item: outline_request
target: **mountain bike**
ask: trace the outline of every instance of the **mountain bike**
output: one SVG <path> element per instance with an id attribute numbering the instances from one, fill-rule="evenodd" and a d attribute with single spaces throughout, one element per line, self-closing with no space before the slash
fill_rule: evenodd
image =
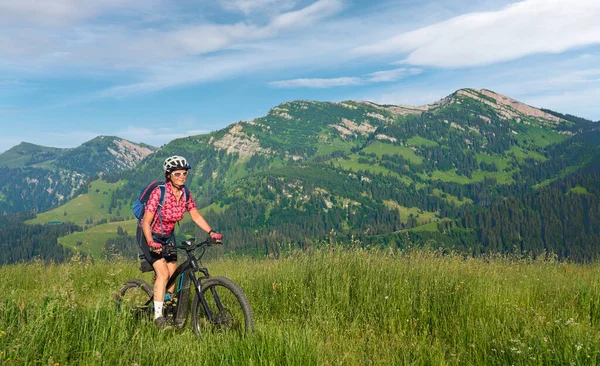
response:
<path id="1" fill-rule="evenodd" d="M 210 276 L 208 269 L 201 266 L 201 259 L 207 247 L 217 243 L 210 237 L 202 242 L 196 244 L 194 238 L 183 241 L 180 246 L 164 246 L 162 250 L 183 250 L 187 255 L 187 259 L 177 267 L 167 284 L 167 289 L 175 284 L 174 292 L 165 294 L 163 310 L 163 316 L 177 328 L 183 328 L 187 321 L 190 302 L 190 290 L 195 291 L 191 306 L 192 330 L 199 335 L 203 329 L 212 329 L 218 331 L 236 331 L 242 333 L 252 333 L 254 328 L 254 322 L 250 304 L 242 289 L 228 278 L 217 276 Z M 138 318 L 151 320 L 154 316 L 154 309 L 153 286 L 141 279 L 132 279 L 127 281 L 116 295 L 117 304 L 120 310 L 127 312 Z M 143 255 L 140 255 L 142 272 L 153 270 Z M 197 257 L 194 253 L 197 248 L 201 250 Z M 203 274 L 199 277 L 195 276 L 198 272 Z"/>

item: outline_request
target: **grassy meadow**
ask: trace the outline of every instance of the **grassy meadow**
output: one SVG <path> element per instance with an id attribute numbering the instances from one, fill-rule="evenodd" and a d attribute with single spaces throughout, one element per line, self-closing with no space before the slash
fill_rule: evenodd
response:
<path id="1" fill-rule="evenodd" d="M 439 221 L 439 216 L 438 218 L 437 212 L 433 212 L 420 209 L 416 207 L 410 207 L 410 208 L 399 205 L 397 202 L 390 200 L 385 200 L 384 203 L 388 208 L 392 209 L 396 209 L 401 214 L 401 218 L 405 218 L 400 222 L 406 223 L 409 216 L 412 215 L 416 218 L 418 224 L 423 225 L 429 223 L 429 221 Z"/>
<path id="2" fill-rule="evenodd" d="M 82 226 L 86 225 L 86 221 L 98 221 L 104 219 L 108 220 L 113 216 L 122 216 L 110 212 L 109 208 L 110 204 L 110 199 L 112 192 L 125 183 L 124 182 L 114 183 L 108 183 L 100 179 L 90 182 L 88 188 L 88 193 L 80 195 L 70 200 L 63 205 L 45 212 L 37 214 L 36 218 L 26 221 L 29 224 L 43 224 L 55 221 L 64 222 L 68 221 Z M 129 216 L 133 218 L 130 208 L 128 206 L 122 208 L 123 212 L 123 216 Z"/>
<path id="3" fill-rule="evenodd" d="M 95 258 L 101 258 L 104 247 L 104 243 L 108 240 L 117 236 L 118 228 L 119 226 L 130 235 L 135 236 L 137 228 L 137 219 L 123 221 L 111 222 L 104 224 L 94 226 L 84 231 L 78 231 L 59 238 L 58 242 L 65 247 L 91 255 Z"/>
<path id="4" fill-rule="evenodd" d="M 553 261 L 498 257 L 473 259 L 427 250 L 399 251 L 333 247 L 289 254 L 278 259 L 228 258 L 206 263 L 212 274 L 230 277 L 244 289 L 253 307 L 256 329 L 253 335 L 242 337 L 231 334 L 206 333 L 198 339 L 187 326 L 183 331 L 158 331 L 152 323 L 134 320 L 116 311 L 112 297 L 126 279 L 137 277 L 149 280 L 151 275 L 138 273 L 137 263 L 122 261 L 87 263 L 74 259 L 68 264 L 46 265 L 39 263 L 0 266 L 0 290 L 4 295 L 0 301 L 0 364 L 168 365 L 183 364 L 214 365 L 388 365 L 405 364 L 428 365 L 535 365 L 596 364 L 600 359 L 600 264 L 578 265 Z"/>

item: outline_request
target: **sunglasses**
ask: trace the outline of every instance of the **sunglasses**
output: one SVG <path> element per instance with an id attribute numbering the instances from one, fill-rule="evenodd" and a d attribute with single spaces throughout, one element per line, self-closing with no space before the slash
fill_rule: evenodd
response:
<path id="1" fill-rule="evenodd" d="M 188 173 L 189 172 L 175 172 L 170 174 L 173 176 L 176 177 L 186 177 Z"/>

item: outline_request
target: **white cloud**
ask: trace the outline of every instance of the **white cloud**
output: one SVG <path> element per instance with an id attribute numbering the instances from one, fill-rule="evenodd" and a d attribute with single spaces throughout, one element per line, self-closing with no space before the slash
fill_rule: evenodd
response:
<path id="1" fill-rule="evenodd" d="M 0 2 L 0 24 L 18 24 L 27 23 L 36 25 L 63 26 L 68 23 L 76 22 L 95 17 L 103 13 L 128 10 L 139 14 L 156 6 L 158 0 L 98 0 L 90 1 L 68 0 L 46 0 L 42 1 L 30 0 L 12 1 L 8 0 Z"/>
<path id="2" fill-rule="evenodd" d="M 269 85 L 279 88 L 297 88 L 301 87 L 314 88 L 326 88 L 333 87 L 354 85 L 358 85 L 363 83 L 363 79 L 356 77 L 340 77 L 338 78 L 302 78 L 290 80 L 285 80 L 270 82 Z"/>
<path id="3" fill-rule="evenodd" d="M 248 16 L 254 13 L 265 12 L 278 13 L 292 9 L 297 1 L 290 0 L 220 0 L 219 3 L 225 10 L 229 11 L 242 13 Z"/>
<path id="4" fill-rule="evenodd" d="M 175 48 L 181 50 L 180 54 L 189 55 L 203 54 L 227 48 L 234 43 L 264 38 L 270 35 L 268 31 L 255 26 L 241 23 L 230 25 L 222 25 L 210 24 L 186 28 L 164 35 L 160 44 L 167 45 L 171 45 Z M 156 46 L 160 45 L 157 42 Z"/>
<path id="5" fill-rule="evenodd" d="M 174 62 L 149 69 L 141 82 L 121 85 L 106 89 L 100 92 L 97 96 L 104 97 L 114 97 L 119 98 L 134 94 L 150 92 L 164 89 L 176 86 L 207 82 L 239 74 L 253 67 L 252 57 L 234 59 L 219 57 L 212 58 L 204 58 L 200 60 L 188 62 Z"/>
<path id="6" fill-rule="evenodd" d="M 319 0 L 310 5 L 299 10 L 293 11 L 279 15 L 268 26 L 277 29 L 284 29 L 292 27 L 307 26 L 317 21 L 328 17 L 335 14 L 343 9 L 344 3 L 342 0 Z"/>
<path id="7" fill-rule="evenodd" d="M 315 63 L 322 68 L 334 66 L 338 61 L 334 58 L 316 58 L 306 50 L 324 47 L 318 40 L 305 40 L 290 44 L 288 41 L 255 43 L 242 50 L 233 50 L 227 53 L 217 54 L 210 56 L 200 56 L 176 62 L 164 62 L 157 65 L 147 67 L 139 81 L 108 88 L 99 93 L 96 97 L 114 97 L 119 98 L 134 94 L 151 92 L 178 86 L 198 84 L 229 79 L 242 75 L 247 75 L 265 72 L 272 74 L 284 69 L 314 67 Z M 327 48 L 327 52 L 336 53 L 334 44 Z"/>
<path id="8" fill-rule="evenodd" d="M 94 6 L 83 6 L 79 9 L 75 0 L 54 0 L 36 10 L 32 16 L 48 16 L 63 26 L 52 26 L 40 24 L 22 29 L 13 28 L 3 22 L 0 14 L 0 47 L 5 57 L 0 62 L 0 72 L 4 69 L 9 73 L 17 70 L 25 74 L 44 73 L 51 70 L 53 76 L 62 73 L 84 73 L 93 68 L 117 72 L 126 70 L 153 76 L 161 67 L 168 71 L 170 63 L 196 63 L 199 67 L 205 63 L 201 56 L 221 51 L 234 52 L 228 55 L 235 64 L 235 58 L 243 58 L 245 53 L 261 46 L 258 42 L 278 41 L 282 33 L 295 36 L 294 32 L 303 29 L 334 15 L 343 8 L 343 0 L 319 0 L 299 9 L 275 15 L 263 25 L 255 25 L 248 19 L 231 23 L 214 23 L 204 19 L 196 19 L 192 22 L 175 22 L 171 19 L 165 19 L 150 26 L 140 17 L 132 16 L 124 23 L 105 22 L 111 17 L 126 16 L 126 12 L 119 8 L 129 4 L 123 0 L 105 0 Z M 5 6 L 4 10 L 15 16 L 30 9 L 26 6 Z M 154 9 L 148 5 L 139 11 L 160 12 L 166 5 Z M 60 23 L 67 18 L 73 21 L 70 25 Z M 76 16 L 70 16 L 71 12 L 82 12 Z M 77 23 L 80 18 L 86 22 Z M 24 0 L 28 5 L 32 1 Z M 21 15 L 21 23 L 25 21 Z M 57 9 L 49 5 L 56 5 Z"/>
<path id="9" fill-rule="evenodd" d="M 396 81 L 405 77 L 418 74 L 422 72 L 422 70 L 418 68 L 396 68 L 396 69 L 374 72 L 366 76 L 365 80 L 370 83 L 381 82 L 391 82 Z"/>
<path id="10" fill-rule="evenodd" d="M 412 31 L 406 32 L 374 44 L 357 48 L 359 54 L 409 54 L 401 63 L 443 67 L 461 67 L 490 64 L 510 60 L 537 53 L 559 53 L 577 47 L 600 43 L 600 1 L 594 0 L 528 0 L 508 6 L 498 11 L 471 13 L 455 17 L 446 21 Z"/>
<path id="11" fill-rule="evenodd" d="M 237 50 L 247 48 L 250 42 L 273 39 L 281 32 L 300 27 L 306 27 L 335 14 L 341 9 L 343 4 L 341 0 L 319 0 L 303 8 L 278 15 L 271 19 L 266 26 L 258 26 L 244 21 L 231 24 L 204 23 L 197 25 L 187 25 L 174 30 L 162 31 L 145 29 L 124 37 L 119 33 L 110 44 L 116 44 L 118 49 L 122 50 L 134 59 L 139 59 L 135 55 L 166 60 L 178 60 L 182 62 L 186 57 L 203 55 L 224 50 Z M 201 59 L 192 60 L 188 59 L 184 62 L 195 62 L 199 65 L 205 62 Z M 137 65 L 142 64 L 146 65 L 148 61 L 142 61 Z M 240 57 L 233 54 L 232 58 Z M 120 54 L 118 58 L 124 58 Z"/>
<path id="12" fill-rule="evenodd" d="M 415 75 L 421 72 L 422 70 L 415 68 L 397 68 L 397 69 L 374 72 L 363 76 L 357 77 L 320 78 L 303 78 L 270 82 L 269 85 L 278 88 L 325 88 L 366 84 L 373 83 L 392 82 L 411 75 Z"/>

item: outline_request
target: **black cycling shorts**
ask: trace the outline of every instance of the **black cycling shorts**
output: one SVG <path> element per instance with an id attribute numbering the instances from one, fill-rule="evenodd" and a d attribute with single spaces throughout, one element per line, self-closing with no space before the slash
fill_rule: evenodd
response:
<path id="1" fill-rule="evenodd" d="M 175 249 L 176 244 L 174 231 L 169 234 L 164 235 L 156 233 L 152 233 L 153 239 L 155 242 L 163 244 L 163 250 L 159 253 L 153 252 L 147 243 L 146 239 L 140 226 L 138 226 L 137 229 L 136 236 L 138 244 L 144 255 L 150 264 L 152 264 L 163 257 L 167 263 L 173 262 L 177 262 L 177 253 Z M 169 246 L 172 248 L 165 248 Z"/>

